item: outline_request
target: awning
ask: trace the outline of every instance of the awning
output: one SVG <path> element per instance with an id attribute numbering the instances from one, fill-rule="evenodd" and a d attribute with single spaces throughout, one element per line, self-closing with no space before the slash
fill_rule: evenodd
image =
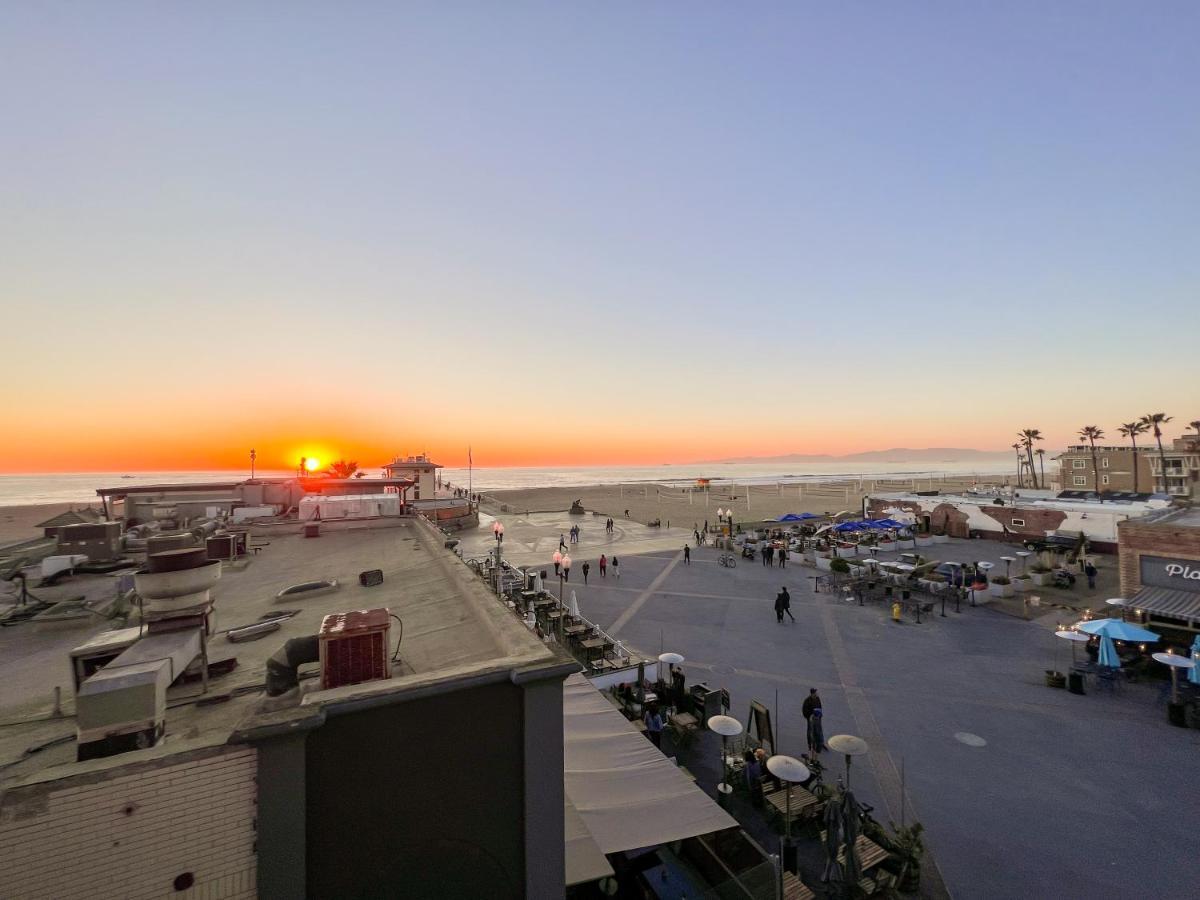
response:
<path id="1" fill-rule="evenodd" d="M 1161 616 L 1190 621 L 1200 621 L 1200 593 L 1183 591 L 1158 587 L 1145 587 L 1128 602 L 1130 606 Z"/>
<path id="2" fill-rule="evenodd" d="M 642 735 L 580 674 L 569 676 L 564 685 L 564 778 L 566 794 L 602 854 L 653 846 L 737 826 L 736 822 Z"/>
<path id="3" fill-rule="evenodd" d="M 565 802 L 565 818 L 564 822 L 566 887 L 597 880 L 615 873 L 607 859 L 596 844 L 578 812 L 571 804 L 568 798 Z"/>

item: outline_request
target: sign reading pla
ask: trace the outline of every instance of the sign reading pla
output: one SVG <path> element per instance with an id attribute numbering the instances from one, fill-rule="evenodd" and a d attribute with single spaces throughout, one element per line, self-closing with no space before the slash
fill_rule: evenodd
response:
<path id="1" fill-rule="evenodd" d="M 1172 563 L 1165 566 L 1167 577 L 1170 578 L 1178 577 L 1186 579 L 1200 581 L 1200 568 L 1193 569 L 1189 566 L 1177 563 Z"/>
<path id="2" fill-rule="evenodd" d="M 1143 555 L 1140 559 L 1140 579 L 1143 586 L 1153 586 L 1200 593 L 1200 560 Z"/>

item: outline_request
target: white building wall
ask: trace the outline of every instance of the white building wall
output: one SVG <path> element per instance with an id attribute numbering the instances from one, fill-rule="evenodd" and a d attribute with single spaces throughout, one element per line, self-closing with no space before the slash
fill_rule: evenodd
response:
<path id="1" fill-rule="evenodd" d="M 256 897 L 256 752 L 251 748 L 221 748 L 190 755 L 186 761 L 160 760 L 144 765 L 11 789 L 0 796 L 0 898 L 59 900 L 98 898 L 197 900 L 246 900 Z M 173 887 L 177 875 L 192 872 L 194 886 L 180 892 Z"/>

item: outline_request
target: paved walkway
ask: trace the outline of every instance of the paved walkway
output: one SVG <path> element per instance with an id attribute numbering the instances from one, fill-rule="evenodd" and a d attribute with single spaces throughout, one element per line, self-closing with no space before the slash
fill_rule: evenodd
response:
<path id="1" fill-rule="evenodd" d="M 820 689 L 826 713 L 826 734 L 855 733 L 869 741 L 872 754 L 855 762 L 853 782 L 859 798 L 875 806 L 878 820 L 900 819 L 900 771 L 906 780 L 905 815 L 922 821 L 940 872 L 927 873 L 923 894 L 938 897 L 940 873 L 947 894 L 964 899 L 1054 895 L 1058 898 L 1191 897 L 1194 849 L 1200 828 L 1200 788 L 1195 777 L 1200 733 L 1169 727 L 1157 685 L 1126 685 L 1118 695 L 1077 696 L 1044 687 L 1043 670 L 1065 666 L 1069 649 L 1050 635 L 1054 614 L 1031 623 L 983 606 L 896 626 L 879 605 L 863 607 L 812 591 L 814 571 L 794 564 L 783 570 L 744 560 L 732 571 L 717 566 L 712 549 L 696 550 L 687 566 L 674 546 L 634 555 L 621 552 L 621 579 L 571 579 L 584 613 L 650 657 L 663 648 L 684 654 L 689 680 L 730 689 L 735 715 L 745 721 L 752 698 L 772 707 L 782 751 L 799 755 L 805 739 L 800 707 L 809 686 Z M 965 540 L 922 551 L 942 559 L 997 559 L 1004 546 Z M 776 624 L 771 603 L 780 586 L 788 585 L 797 624 Z M 831 777 L 843 770 L 843 763 L 826 755 Z"/>

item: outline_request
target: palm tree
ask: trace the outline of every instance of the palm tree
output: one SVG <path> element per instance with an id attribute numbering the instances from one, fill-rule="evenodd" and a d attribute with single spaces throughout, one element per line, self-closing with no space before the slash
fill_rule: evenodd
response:
<path id="1" fill-rule="evenodd" d="M 1197 432 L 1198 437 L 1200 437 L 1200 420 L 1196 420 L 1188 423 L 1190 428 L 1191 428 Z"/>
<path id="2" fill-rule="evenodd" d="M 1119 433 L 1131 440 L 1133 452 L 1133 491 L 1137 493 L 1139 482 L 1138 478 L 1139 472 L 1138 448 L 1136 442 L 1137 436 L 1146 433 L 1148 426 L 1140 420 L 1134 422 L 1124 423 L 1118 427 Z"/>
<path id="3" fill-rule="evenodd" d="M 1023 486 L 1022 479 L 1022 460 L 1021 451 L 1022 447 L 1021 443 L 1018 442 L 1011 445 L 1012 449 L 1016 452 L 1017 470 L 1017 475 L 1016 486 L 1019 487 Z"/>
<path id="4" fill-rule="evenodd" d="M 329 476 L 341 479 L 347 479 L 351 477 L 356 473 L 358 466 L 357 461 L 352 461 L 348 462 L 343 459 L 330 463 L 328 471 Z"/>
<path id="5" fill-rule="evenodd" d="M 1167 473 L 1165 455 L 1163 450 L 1161 425 L 1170 422 L 1173 418 L 1161 412 L 1143 415 L 1139 421 L 1152 430 L 1158 447 L 1160 463 L 1162 470 L 1163 493 L 1167 493 Z"/>
<path id="6" fill-rule="evenodd" d="M 1103 431 L 1097 426 L 1089 425 L 1083 427 L 1078 433 L 1080 438 L 1088 441 L 1090 445 L 1093 464 L 1093 471 L 1097 493 L 1099 494 L 1100 500 L 1103 503 L 1103 494 L 1100 490 L 1100 484 L 1095 444 L 1096 439 L 1102 439 L 1104 435 Z"/>
<path id="7" fill-rule="evenodd" d="M 1046 452 L 1044 448 L 1038 448 L 1035 452 L 1039 459 L 1041 474 L 1041 482 L 1043 489 L 1046 483 L 1044 469 L 1044 458 Z"/>
<path id="8" fill-rule="evenodd" d="M 1027 461 L 1035 489 L 1040 487 L 1034 466 L 1033 451 L 1033 442 L 1043 440 L 1043 437 L 1038 429 L 1023 429 L 1018 435 L 1022 440 L 1026 453 Z"/>

